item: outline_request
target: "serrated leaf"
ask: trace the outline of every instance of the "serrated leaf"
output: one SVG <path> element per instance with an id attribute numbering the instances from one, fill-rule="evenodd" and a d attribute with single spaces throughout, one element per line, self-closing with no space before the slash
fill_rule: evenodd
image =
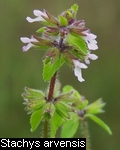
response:
<path id="1" fill-rule="evenodd" d="M 63 16 L 59 16 L 60 25 L 63 26 L 67 26 L 68 24 L 68 23 L 67 19 Z"/>
<path id="2" fill-rule="evenodd" d="M 42 115 L 42 109 L 36 111 L 31 115 L 30 120 L 31 128 L 31 132 L 35 131 L 38 126 L 39 125 L 41 121 L 43 116 Z"/>
<path id="3" fill-rule="evenodd" d="M 55 112 L 51 120 L 50 129 L 51 127 L 50 134 L 50 138 L 54 138 L 56 134 L 56 132 L 61 125 L 62 125 L 63 121 L 63 119 L 58 115 L 59 114 Z"/>
<path id="4" fill-rule="evenodd" d="M 100 119 L 96 116 L 91 114 L 87 114 L 87 115 L 84 116 L 87 117 L 88 117 L 99 125 L 106 131 L 107 131 L 111 136 L 112 132 L 108 126 Z"/>
<path id="5" fill-rule="evenodd" d="M 88 51 L 88 50 L 87 46 L 85 42 L 82 38 L 83 37 L 75 35 L 69 34 L 68 34 L 67 38 L 67 42 L 74 46 L 78 47 L 77 48 L 82 54 L 87 55 Z"/>
<path id="6" fill-rule="evenodd" d="M 73 137 L 77 130 L 79 125 L 79 120 L 77 115 L 72 113 L 71 118 L 71 119 L 67 121 L 62 125 L 61 136 L 63 138 L 69 138 Z"/>
<path id="7" fill-rule="evenodd" d="M 58 69 L 63 65 L 64 61 L 63 57 L 61 56 L 57 56 L 55 60 L 53 61 L 55 62 L 50 61 L 46 64 L 44 64 L 43 74 L 43 78 L 45 81 L 49 81 L 53 76 Z"/>

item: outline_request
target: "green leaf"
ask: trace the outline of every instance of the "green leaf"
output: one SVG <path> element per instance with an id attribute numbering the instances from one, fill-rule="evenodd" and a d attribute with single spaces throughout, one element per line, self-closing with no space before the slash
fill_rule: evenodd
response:
<path id="1" fill-rule="evenodd" d="M 31 116 L 30 120 L 31 128 L 31 132 L 35 131 L 38 126 L 40 123 L 42 119 L 42 109 L 35 111 Z"/>
<path id="2" fill-rule="evenodd" d="M 60 25 L 63 26 L 67 26 L 68 24 L 68 22 L 66 18 L 62 16 L 59 16 Z"/>
<path id="3" fill-rule="evenodd" d="M 51 120 L 50 129 L 51 127 L 50 134 L 50 138 L 55 138 L 56 132 L 61 125 L 62 125 L 63 121 L 63 119 L 59 116 L 57 112 L 55 112 Z"/>
<path id="4" fill-rule="evenodd" d="M 61 136 L 63 138 L 69 138 L 73 137 L 77 130 L 79 125 L 79 120 L 77 115 L 72 113 L 71 115 L 71 119 L 67 121 L 62 125 Z"/>
<path id="5" fill-rule="evenodd" d="M 43 76 L 43 78 L 45 81 L 49 81 L 53 76 L 58 69 L 63 65 L 64 61 L 63 56 L 62 58 L 62 54 L 61 56 L 58 55 L 55 59 L 53 63 L 52 60 L 50 61 L 46 64 L 44 62 Z"/>
<path id="6" fill-rule="evenodd" d="M 88 53 L 88 49 L 86 44 L 84 40 L 83 40 L 81 36 L 74 35 L 70 34 L 68 34 L 67 39 L 68 43 L 69 43 L 74 46 L 76 46 L 79 51 L 83 54 L 86 55 Z"/>
<path id="7" fill-rule="evenodd" d="M 88 117 L 99 125 L 111 135 L 112 133 L 112 132 L 108 126 L 100 119 L 96 116 L 95 115 L 87 114 L 86 113 L 85 117 Z"/>

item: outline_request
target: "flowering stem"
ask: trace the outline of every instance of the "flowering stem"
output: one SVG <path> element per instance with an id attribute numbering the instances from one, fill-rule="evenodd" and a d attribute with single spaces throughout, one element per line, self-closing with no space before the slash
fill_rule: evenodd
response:
<path id="1" fill-rule="evenodd" d="M 47 101 L 50 102 L 52 101 L 54 92 L 55 81 L 56 79 L 57 71 L 56 71 L 52 78 L 51 78 L 49 91 L 48 96 L 48 97 Z M 48 132 L 49 122 L 49 121 L 45 119 L 44 124 L 43 138 L 48 138 L 49 135 L 48 134 L 49 130 Z"/>
<path id="2" fill-rule="evenodd" d="M 56 79 L 57 71 L 56 71 L 52 78 L 51 78 L 49 91 L 48 98 L 49 103 L 51 100 L 52 102 L 54 91 L 55 81 Z"/>
<path id="3" fill-rule="evenodd" d="M 55 83 L 57 72 L 58 71 L 56 71 L 52 78 L 51 78 L 49 91 L 48 98 L 49 103 L 51 100 L 52 102 L 54 90 Z M 63 38 L 61 38 L 59 42 L 59 49 L 62 50 L 63 46 Z"/>

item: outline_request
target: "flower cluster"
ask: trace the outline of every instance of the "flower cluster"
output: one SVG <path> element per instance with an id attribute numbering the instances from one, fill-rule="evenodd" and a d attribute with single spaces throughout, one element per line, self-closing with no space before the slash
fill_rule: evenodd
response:
<path id="1" fill-rule="evenodd" d="M 30 48 L 35 47 L 42 49 L 48 50 L 48 52 L 45 56 L 44 59 L 50 57 L 51 59 L 51 64 L 55 62 L 56 56 L 57 55 L 64 58 L 64 62 L 68 63 L 68 65 L 72 66 L 74 69 L 74 73 L 77 77 L 80 82 L 84 81 L 83 77 L 82 76 L 81 69 L 86 69 L 87 67 L 83 62 L 87 63 L 86 64 L 90 64 L 90 60 L 88 59 L 95 60 L 99 57 L 94 54 L 91 54 L 92 50 L 97 50 L 98 48 L 96 38 L 97 36 L 91 33 L 89 29 L 85 27 L 85 23 L 84 20 L 76 20 L 76 16 L 78 8 L 78 7 L 75 3 L 71 8 L 67 10 L 60 14 L 57 18 L 53 16 L 45 10 L 44 11 L 34 10 L 33 13 L 35 16 L 35 18 L 27 17 L 26 20 L 31 23 L 36 22 L 40 22 L 45 26 L 41 28 L 36 31 L 41 35 L 38 36 L 32 35 L 31 38 L 23 37 L 19 38 L 22 42 L 28 44 L 25 46 L 23 46 L 22 50 L 27 52 Z M 58 51 L 53 54 L 53 49 L 57 49 Z M 59 69 L 59 65 L 56 70 Z"/>

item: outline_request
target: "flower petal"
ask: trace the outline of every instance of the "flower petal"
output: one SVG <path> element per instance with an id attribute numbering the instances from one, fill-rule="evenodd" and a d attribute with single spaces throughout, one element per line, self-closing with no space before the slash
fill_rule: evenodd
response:
<path id="1" fill-rule="evenodd" d="M 38 10 L 33 10 L 33 14 L 38 17 L 42 15 L 44 15 L 44 13 L 42 11 Z"/>
<path id="2" fill-rule="evenodd" d="M 85 81 L 82 77 L 81 68 L 87 69 L 86 68 L 88 67 L 83 63 L 82 63 L 77 60 L 73 60 L 74 66 L 75 66 L 74 71 L 75 76 L 77 76 L 79 81 L 81 82 Z"/>
<path id="3" fill-rule="evenodd" d="M 97 55 L 93 54 L 89 54 L 89 58 L 93 60 L 95 60 L 99 57 Z"/>
<path id="4" fill-rule="evenodd" d="M 89 62 L 88 58 L 85 58 L 85 62 L 86 64 L 90 64 L 90 60 Z"/>
<path id="5" fill-rule="evenodd" d="M 30 42 L 30 38 L 25 37 L 21 37 L 20 40 L 24 43 L 29 43 Z"/>
<path id="6" fill-rule="evenodd" d="M 31 43 L 27 44 L 27 45 L 22 47 L 22 49 L 24 52 L 29 50 L 30 48 L 34 46 L 32 43 Z"/>
<path id="7" fill-rule="evenodd" d="M 47 14 L 46 13 L 39 10 L 33 10 L 33 14 L 37 17 L 35 18 L 27 17 L 26 20 L 31 23 L 39 21 L 45 21 L 43 17 L 42 16 L 48 17 L 47 16 Z"/>
<path id="8" fill-rule="evenodd" d="M 97 36 L 91 33 L 87 33 L 89 32 L 87 31 L 82 32 L 87 35 L 85 36 L 83 36 L 83 38 L 87 44 L 89 49 L 91 50 L 95 50 L 98 49 L 97 42 L 96 40 L 95 40 Z"/>
<path id="9" fill-rule="evenodd" d="M 85 57 L 85 62 L 86 64 L 90 64 L 89 58 L 90 59 L 95 60 L 99 57 L 98 56 L 94 54 L 90 54 L 90 50 L 87 55 Z"/>
<path id="10" fill-rule="evenodd" d="M 75 67 L 74 69 L 74 73 L 76 77 L 77 75 L 78 80 L 81 82 L 85 81 L 82 77 L 81 69 L 79 67 Z"/>
<path id="11" fill-rule="evenodd" d="M 73 60 L 73 62 L 76 68 L 77 67 L 86 69 L 88 67 L 83 63 L 82 63 L 77 60 Z"/>
<path id="12" fill-rule="evenodd" d="M 31 23 L 39 21 L 44 21 L 44 19 L 40 16 L 41 17 L 37 17 L 33 19 L 34 18 L 27 17 L 26 20 Z"/>

